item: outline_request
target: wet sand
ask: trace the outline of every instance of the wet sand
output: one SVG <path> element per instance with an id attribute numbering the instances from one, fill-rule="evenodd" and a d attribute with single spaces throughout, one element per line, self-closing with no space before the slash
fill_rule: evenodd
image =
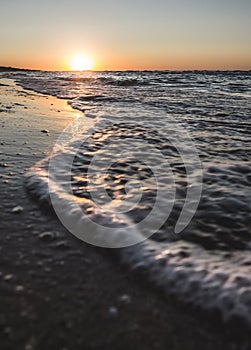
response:
<path id="1" fill-rule="evenodd" d="M 65 101 L 31 92 L 15 86 L 12 80 L 2 79 L 0 87 L 0 128 L 1 132 L 0 151 L 1 220 L 0 225 L 0 327 L 1 349 L 44 349 L 58 349 L 63 350 L 82 349 L 249 349 L 248 334 L 239 323 L 224 325 L 217 315 L 206 315 L 176 302 L 173 297 L 167 298 L 145 281 L 144 276 L 131 272 L 125 267 L 119 265 L 115 255 L 108 249 L 96 248 L 76 239 L 61 226 L 57 219 L 49 215 L 28 196 L 23 185 L 23 174 L 28 168 L 48 154 L 55 141 L 66 125 L 80 114 L 69 107 Z M 47 129 L 50 133 L 40 132 Z"/>

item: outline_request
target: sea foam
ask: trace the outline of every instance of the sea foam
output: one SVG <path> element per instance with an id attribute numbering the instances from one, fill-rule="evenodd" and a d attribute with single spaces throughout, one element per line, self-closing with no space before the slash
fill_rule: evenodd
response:
<path id="1" fill-rule="evenodd" d="M 91 120 L 90 125 L 65 144 L 59 142 L 53 154 L 30 169 L 25 176 L 25 183 L 29 191 L 41 202 L 50 206 L 56 203 L 69 222 L 79 229 L 76 235 L 83 240 L 92 243 L 93 237 L 83 235 L 81 229 L 88 226 L 90 221 L 97 225 L 96 237 L 101 246 L 106 241 L 105 236 L 113 231 L 112 240 L 118 238 L 117 243 L 124 242 L 124 248 L 113 250 L 121 260 L 133 269 L 141 271 L 167 294 L 175 294 L 178 299 L 192 304 L 204 310 L 219 310 L 226 321 L 238 317 L 251 326 L 251 260 L 250 256 L 251 242 L 251 210 L 250 197 L 251 193 L 250 102 L 251 81 L 249 72 L 100 72 L 90 74 L 42 73 L 15 77 L 23 87 L 66 98 L 72 106 L 86 113 L 84 121 Z M 160 197 L 159 213 L 161 219 L 166 218 L 153 233 L 152 225 L 140 225 L 151 213 L 159 193 L 168 193 Z M 190 200 L 184 214 L 192 214 L 179 233 L 175 228 L 189 196 Z M 195 149 L 188 143 L 182 143 L 188 133 Z M 71 161 L 70 168 L 65 166 L 70 157 Z M 193 158 L 197 151 L 199 162 Z M 132 238 L 136 244 L 129 246 Z M 203 169 L 203 182 L 200 174 Z M 160 220 L 156 212 L 156 221 Z"/>

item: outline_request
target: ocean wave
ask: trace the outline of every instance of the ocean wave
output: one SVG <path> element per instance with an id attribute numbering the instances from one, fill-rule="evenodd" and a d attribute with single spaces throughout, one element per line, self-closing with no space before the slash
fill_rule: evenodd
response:
<path id="1" fill-rule="evenodd" d="M 133 236 L 139 244 L 116 251 L 120 259 L 134 269 L 142 271 L 167 294 L 172 293 L 179 299 L 200 307 L 204 310 L 219 310 L 226 321 L 238 316 L 251 326 L 251 262 L 250 258 L 251 240 L 250 190 L 251 186 L 250 109 L 251 72 L 158 72 L 100 72 L 76 74 L 68 73 L 38 73 L 34 75 L 15 75 L 15 79 L 25 88 L 68 99 L 71 106 L 82 111 L 89 111 L 84 119 L 87 128 L 73 141 L 60 145 L 50 160 L 55 161 L 56 177 L 49 171 L 50 158 L 46 158 L 28 171 L 25 178 L 26 187 L 41 203 L 51 206 L 53 198 L 66 214 L 66 221 L 89 226 L 89 220 L 106 228 L 105 233 L 113 232 L 112 238 L 127 243 Z M 182 146 L 182 132 L 178 136 L 179 125 L 190 135 L 203 166 L 203 183 L 200 201 L 193 220 L 178 234 L 174 231 L 190 190 L 196 187 L 196 181 L 189 181 L 197 178 L 196 167 L 184 166 L 184 160 L 180 154 L 188 149 Z M 158 193 L 158 184 L 163 191 L 169 190 L 168 196 L 162 196 L 159 212 L 168 211 L 170 203 L 167 199 L 175 192 L 175 200 L 168 217 L 150 237 L 151 225 L 134 227 L 149 217 Z M 147 159 L 161 167 L 162 163 L 168 167 L 167 178 L 157 172 L 157 185 L 151 168 L 146 163 Z M 104 230 L 99 228 L 95 232 L 100 244 L 104 241 Z M 73 155 L 71 173 L 64 166 Z M 125 205 L 126 212 L 120 213 L 118 204 L 121 200 Z M 92 170 L 91 180 L 86 177 L 87 168 Z M 103 199 L 110 199 L 102 211 Z M 140 154 L 135 163 L 132 155 Z M 158 221 L 158 213 L 154 211 L 156 218 L 151 222 Z M 126 142 L 130 152 L 122 147 Z M 188 161 L 194 155 L 184 156 Z M 128 206 L 133 201 L 134 207 Z M 91 234 L 87 240 L 92 241 Z"/>
<path id="2" fill-rule="evenodd" d="M 94 235 L 96 243 L 104 246 L 123 242 L 124 247 L 133 240 L 139 244 L 118 250 L 121 261 L 136 270 L 142 271 L 168 295 L 172 292 L 179 299 L 199 307 L 203 310 L 220 311 L 224 320 L 228 321 L 238 316 L 251 326 L 251 261 L 250 257 L 251 243 L 251 236 L 249 228 L 251 224 L 250 205 L 251 162 L 244 164 L 237 161 L 227 164 L 204 164 L 203 188 L 200 202 L 194 218 L 181 234 L 175 234 L 175 225 L 184 204 L 188 189 L 187 170 L 177 148 L 172 146 L 157 129 L 129 122 L 125 123 L 123 118 L 104 116 L 89 122 L 90 126 L 84 130 L 89 133 L 66 144 L 60 144 L 52 156 L 38 163 L 27 172 L 25 183 L 27 188 L 40 202 L 49 206 L 53 203 L 60 207 L 61 218 L 78 229 L 76 236 L 92 244 Z M 132 148 L 128 146 L 128 142 L 132 142 L 133 147 L 138 151 L 146 145 L 161 153 L 169 162 L 172 171 L 165 180 L 158 174 L 158 187 L 163 180 L 166 188 L 173 187 L 172 176 L 175 180 L 175 204 L 172 211 L 153 236 L 146 231 L 152 227 L 143 227 L 142 231 L 135 228 L 135 224 L 144 220 L 149 214 L 156 199 L 156 184 L 152 169 L 147 166 L 144 158 L 132 159 Z M 139 191 L 139 183 L 142 189 L 141 195 L 131 211 L 128 206 Z M 120 202 L 124 203 L 123 214 L 117 211 L 118 207 L 110 204 Z M 168 198 L 164 196 L 161 208 L 168 206 Z M 97 225 L 94 233 L 89 221 Z M 52 174 L 49 169 L 51 161 L 54 165 Z M 108 197 L 111 202 L 102 209 Z M 86 173 L 92 168 L 91 178 Z M 170 133 L 175 134 L 175 122 L 173 128 Z M 70 175 L 70 187 L 66 184 Z M 128 147 L 121 149 L 122 142 Z M 70 171 L 67 165 L 70 158 Z M 107 124 L 107 118 L 113 122 Z M 131 185 L 129 193 L 127 185 Z M 161 162 L 159 156 L 156 161 Z"/>

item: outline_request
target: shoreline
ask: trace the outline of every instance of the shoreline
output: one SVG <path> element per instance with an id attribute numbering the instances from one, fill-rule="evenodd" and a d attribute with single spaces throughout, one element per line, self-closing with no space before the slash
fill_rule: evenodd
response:
<path id="1" fill-rule="evenodd" d="M 23 186 L 23 174 L 28 168 L 47 155 L 63 128 L 78 115 L 83 115 L 69 106 L 66 101 L 20 88 L 10 79 L 1 79 L 0 122 L 2 131 L 0 160 L 2 201 L 1 206 L 1 228 L 0 249 L 1 253 L 0 282 L 2 301 L 0 309 L 0 318 L 2 349 L 81 349 L 85 347 L 89 349 L 129 349 L 128 340 L 134 349 L 193 349 L 201 347 L 205 349 L 221 349 L 225 348 L 240 349 L 238 335 L 232 335 L 229 327 L 220 323 L 219 318 L 203 317 L 170 298 L 169 300 L 139 277 L 118 264 L 117 260 L 106 249 L 96 248 L 76 239 L 64 229 L 58 221 L 42 212 L 37 204 L 28 197 Z M 44 133 L 40 131 L 48 129 L 49 133 Z M 23 208 L 14 212 L 17 207 Z"/>

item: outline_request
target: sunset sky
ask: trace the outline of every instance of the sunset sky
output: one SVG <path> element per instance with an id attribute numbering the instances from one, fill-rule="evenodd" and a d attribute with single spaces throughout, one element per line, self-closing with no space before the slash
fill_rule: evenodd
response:
<path id="1" fill-rule="evenodd" d="M 86 55 L 92 59 L 96 70 L 153 69 L 251 69 L 251 0 L 113 0 L 4 0 L 0 0 L 0 65 L 50 70 L 67 70 L 73 57 L 80 54 Z"/>

